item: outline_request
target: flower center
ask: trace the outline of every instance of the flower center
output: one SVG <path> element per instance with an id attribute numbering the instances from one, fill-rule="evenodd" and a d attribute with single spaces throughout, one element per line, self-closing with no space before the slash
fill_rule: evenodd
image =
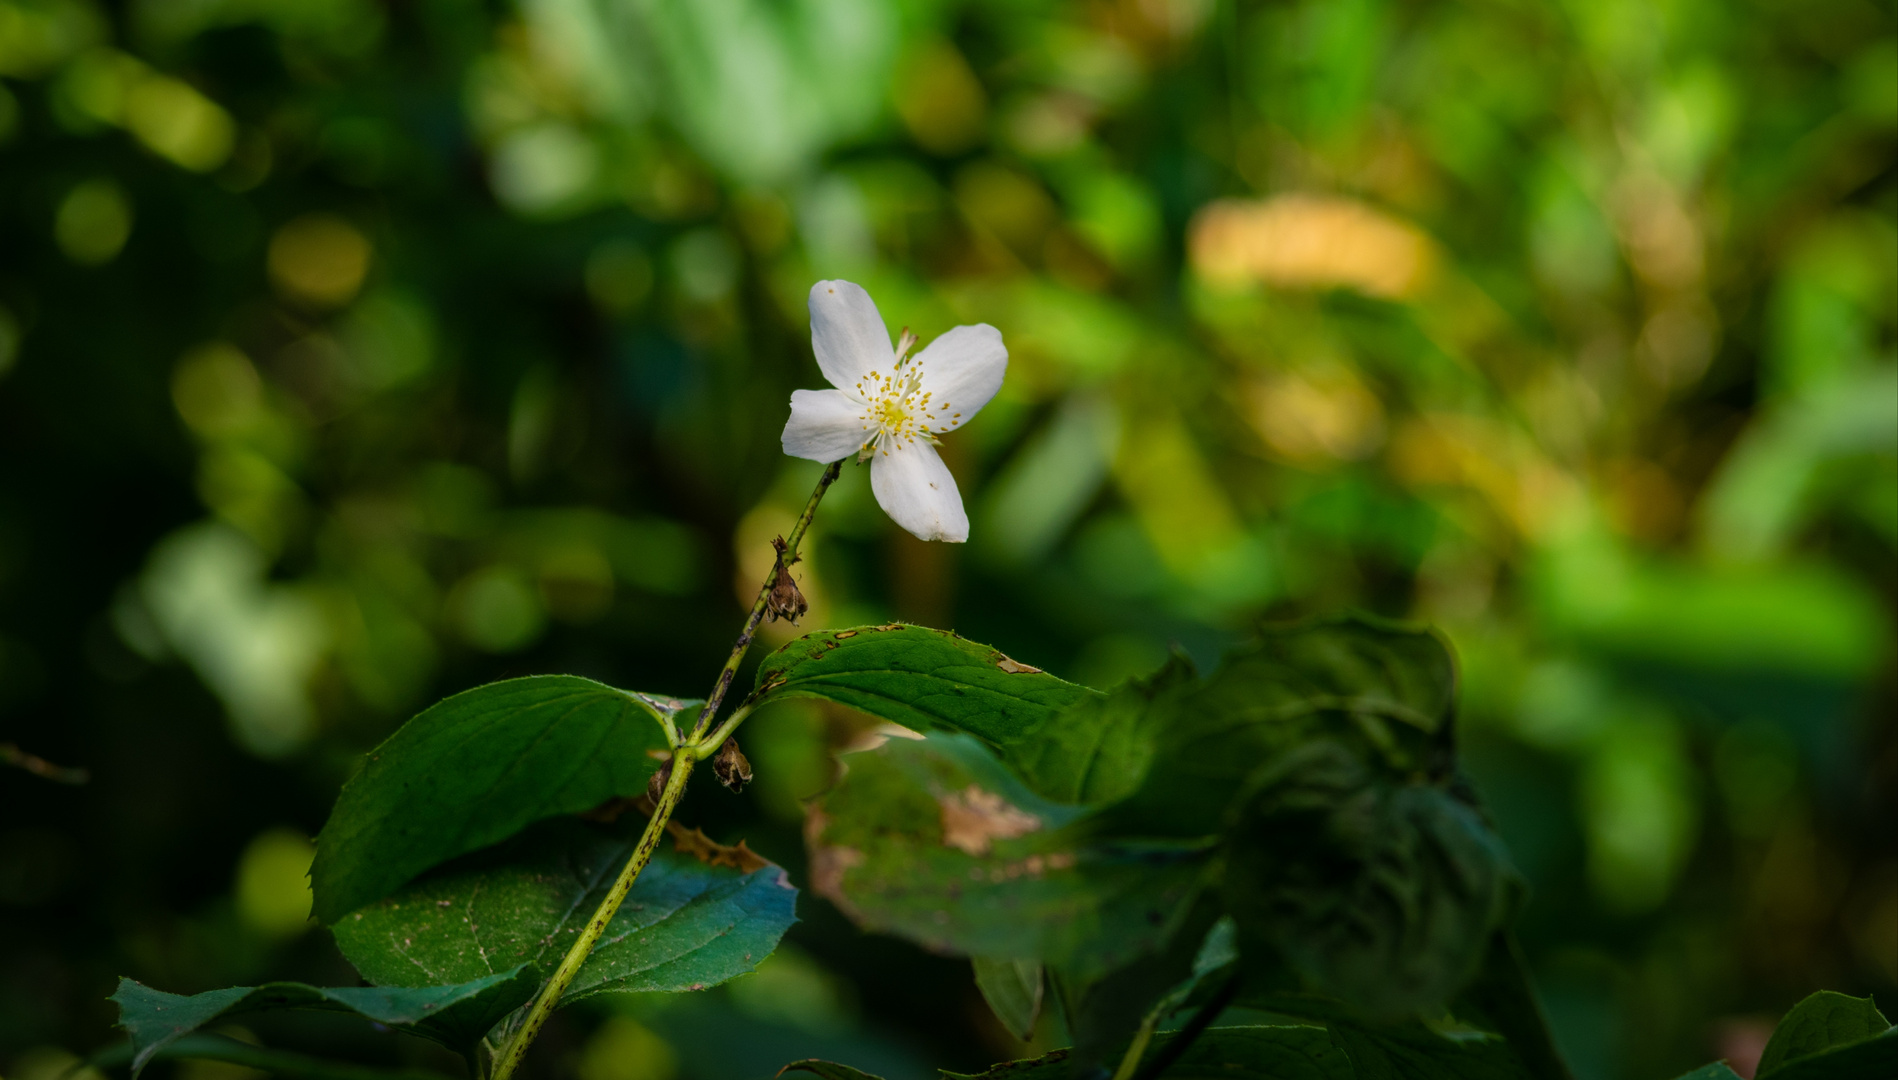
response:
<path id="1" fill-rule="evenodd" d="M 922 365 L 913 358 L 899 363 L 897 369 L 889 376 L 872 371 L 856 384 L 856 391 L 867 406 L 859 419 L 866 436 L 858 459 L 865 459 L 877 452 L 888 453 L 890 444 L 903 444 L 919 438 L 935 443 L 931 428 L 932 421 L 946 431 L 953 422 L 930 416 L 932 410 L 942 412 L 947 405 L 934 403 L 932 392 L 922 390 Z"/>
<path id="2" fill-rule="evenodd" d="M 898 398 L 893 395 L 889 395 L 880 399 L 875 406 L 877 423 L 884 432 L 899 433 L 904 429 L 910 418 L 907 398 Z"/>

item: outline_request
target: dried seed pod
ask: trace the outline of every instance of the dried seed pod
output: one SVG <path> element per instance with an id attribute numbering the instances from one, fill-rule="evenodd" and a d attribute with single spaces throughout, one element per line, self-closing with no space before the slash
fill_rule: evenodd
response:
<path id="1" fill-rule="evenodd" d="M 788 567 L 800 560 L 794 555 L 788 564 L 784 557 L 788 545 L 780 535 L 771 542 L 777 553 L 774 582 L 767 599 L 767 615 L 774 622 L 781 618 L 794 622 L 808 611 L 808 606 L 795 581 L 788 572 Z"/>
<path id="2" fill-rule="evenodd" d="M 751 781 L 753 774 L 751 765 L 740 749 L 735 738 L 728 738 L 714 755 L 713 764 L 715 774 L 720 782 L 735 793 L 742 791 L 744 785 Z"/>
<path id="3" fill-rule="evenodd" d="M 650 776 L 645 797 L 655 804 L 659 801 L 668 782 L 672 768 L 672 761 L 666 761 Z"/>

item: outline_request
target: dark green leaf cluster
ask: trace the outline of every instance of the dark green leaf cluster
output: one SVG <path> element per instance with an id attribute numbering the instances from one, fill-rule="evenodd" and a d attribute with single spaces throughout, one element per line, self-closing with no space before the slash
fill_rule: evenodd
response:
<path id="1" fill-rule="evenodd" d="M 1522 1075 L 1496 1039 L 1465 1032 L 1451 1038 L 1460 1048 L 1447 1056 L 1439 1045 L 1413 1036 L 1370 1035 L 1348 1025 L 1247 1025 L 1212 1029 L 1171 1058 L 1164 1074 L 1171 1080 L 1229 1080 L 1234 1077 L 1265 1077 L 1274 1080 L 1485 1080 Z M 1822 990 L 1797 1005 L 1776 1028 L 1754 1075 L 1760 1080 L 1885 1080 L 1898 1068 L 1898 1032 L 1868 1000 Z M 1064 1049 L 1032 1060 L 1003 1063 L 974 1076 L 943 1071 L 943 1080 L 1064 1080 L 1073 1074 L 1074 1054 Z M 809 1060 L 790 1063 L 780 1075 L 803 1073 L 829 1080 L 881 1080 L 871 1074 L 831 1062 Z M 1737 1072 L 1717 1061 L 1680 1077 L 1676 1080 L 1738 1080 Z M 1153 1058 L 1165 1057 L 1187 1033 L 1162 1032 L 1150 1043 Z"/>
<path id="2" fill-rule="evenodd" d="M 1269 631 L 1203 678 L 1182 658 L 1107 695 L 1069 684 L 949 633 L 901 625 L 811 634 L 761 665 L 758 695 L 827 697 L 926 734 L 852 757 L 844 780 L 812 810 L 812 885 L 866 927 L 901 934 L 936 950 L 979 958 L 978 980 L 1008 1027 L 1031 1027 L 1043 971 L 1075 1042 L 1071 1068 L 1097 1067 L 1173 1013 L 1236 1002 L 1327 1026 L 1270 1028 L 1193 1045 L 1225 1047 L 1317 1037 L 1354 1061 L 1433 1062 L 1447 1075 L 1561 1075 L 1533 1014 L 1522 1038 L 1507 1030 L 1525 1018 L 1463 1000 L 1488 965 L 1512 968 L 1505 932 L 1521 891 L 1515 872 L 1455 768 L 1455 664 L 1442 640 L 1428 631 L 1358 617 Z"/>

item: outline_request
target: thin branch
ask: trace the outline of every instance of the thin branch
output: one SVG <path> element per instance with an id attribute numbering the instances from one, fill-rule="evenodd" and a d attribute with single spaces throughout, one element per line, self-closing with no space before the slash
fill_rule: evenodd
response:
<path id="1" fill-rule="evenodd" d="M 799 545 L 814 517 L 817 508 L 828 488 L 840 475 L 842 460 L 827 466 L 784 545 L 777 562 L 761 588 L 732 651 L 694 725 L 688 744 L 698 747 L 722 705 L 744 657 L 753 641 L 756 629 L 764 615 L 781 566 L 788 566 L 796 557 Z"/>
<path id="2" fill-rule="evenodd" d="M 0 743 L 0 764 L 11 765 L 51 781 L 71 785 L 84 785 L 90 780 L 89 770 L 83 768 L 58 766 L 23 750 L 13 743 Z"/>

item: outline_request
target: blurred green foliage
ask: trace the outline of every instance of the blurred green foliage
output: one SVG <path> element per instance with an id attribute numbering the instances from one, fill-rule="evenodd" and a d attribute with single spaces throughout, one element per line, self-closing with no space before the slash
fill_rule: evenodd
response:
<path id="1" fill-rule="evenodd" d="M 778 453 L 789 391 L 822 384 L 808 350 L 803 295 L 818 277 L 855 279 L 926 340 L 960 322 L 999 326 L 1013 358 L 1001 397 L 944 447 L 972 509 L 967 549 L 921 544 L 888 525 L 851 469 L 821 514 L 803 575 L 811 628 L 901 618 L 956 629 L 1061 675 L 1104 687 L 1183 648 L 1207 666 L 1254 621 L 1355 607 L 1441 625 L 1464 662 L 1463 751 L 1534 893 L 1522 929 L 1563 1045 L 1588 1080 L 1670 1076 L 1716 1055 L 1757 1055 L 1774 1018 L 1813 989 L 1898 992 L 1898 865 L 1886 840 L 1898 783 L 1893 629 L 1898 583 L 1898 18 L 1889 0 L 1556 3 L 876 0 L 522 0 L 518 3 L 0 0 L 0 739 L 94 774 L 84 789 L 0 773 L 0 1063 L 29 1078 L 107 1042 L 117 975 L 182 992 L 281 977 L 339 986 L 352 977 L 324 933 L 296 930 L 302 857 L 357 755 L 434 697 L 500 676 L 562 671 L 697 697 L 818 468 Z M 543 1069 L 601 1079 L 760 1075 L 798 1056 L 843 1057 L 895 1079 L 931 1062 L 974 1069 L 1022 1049 L 987 1016 L 967 967 L 855 931 L 808 895 L 787 947 L 757 974 L 694 1003 L 565 1014 L 542 1046 Z M 830 782 L 829 750 L 861 737 L 861 720 L 827 705 L 790 703 L 752 721 L 752 792 L 694 791 L 683 819 L 802 870 L 799 801 Z M 333 1046 L 382 1046 L 338 1019 Z"/>

